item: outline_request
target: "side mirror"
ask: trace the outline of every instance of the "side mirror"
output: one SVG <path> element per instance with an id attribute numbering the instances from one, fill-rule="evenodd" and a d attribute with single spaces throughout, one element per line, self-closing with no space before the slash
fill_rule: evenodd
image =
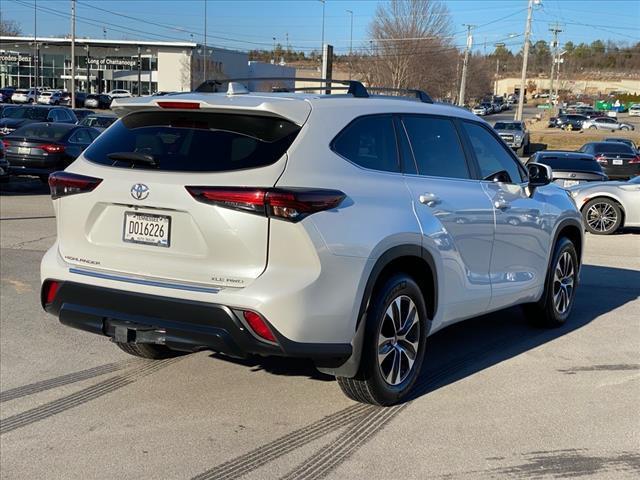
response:
<path id="1" fill-rule="evenodd" d="M 553 174 L 552 169 L 548 165 L 532 162 L 525 165 L 528 171 L 529 177 L 529 187 L 538 187 L 547 185 L 552 182 L 553 178 Z"/>

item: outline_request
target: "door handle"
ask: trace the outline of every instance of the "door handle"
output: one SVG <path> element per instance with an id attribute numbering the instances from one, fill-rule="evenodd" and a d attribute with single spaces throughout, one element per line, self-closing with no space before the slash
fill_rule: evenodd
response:
<path id="1" fill-rule="evenodd" d="M 494 205 L 495 208 L 501 210 L 505 210 L 509 208 L 510 207 L 510 203 L 507 201 L 503 199 L 497 199 L 499 200 L 495 200 Z"/>
<path id="2" fill-rule="evenodd" d="M 421 195 L 420 195 L 419 199 L 420 203 L 424 204 L 430 207 L 440 203 L 440 200 L 438 196 L 432 193 L 425 193 Z"/>

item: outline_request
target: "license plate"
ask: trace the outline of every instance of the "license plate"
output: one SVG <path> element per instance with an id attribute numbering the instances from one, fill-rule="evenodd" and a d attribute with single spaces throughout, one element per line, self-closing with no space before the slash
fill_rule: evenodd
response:
<path id="1" fill-rule="evenodd" d="M 123 241 L 133 243 L 164 247 L 170 247 L 170 239 L 171 217 L 169 216 L 151 214 L 135 212 L 125 212 L 124 217 L 124 224 Z"/>
<path id="2" fill-rule="evenodd" d="M 30 153 L 30 148 L 28 147 L 18 147 L 18 154 L 25 155 L 31 154 Z"/>
<path id="3" fill-rule="evenodd" d="M 565 180 L 564 183 L 564 187 L 568 187 L 572 186 L 577 185 L 580 183 L 578 180 Z"/>
<path id="4" fill-rule="evenodd" d="M 613 159 L 612 162 L 613 165 L 623 165 L 623 160 L 621 159 Z"/>

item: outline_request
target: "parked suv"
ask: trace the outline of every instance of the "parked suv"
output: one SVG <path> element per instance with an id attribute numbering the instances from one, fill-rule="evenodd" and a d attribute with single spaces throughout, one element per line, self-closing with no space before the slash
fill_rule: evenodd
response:
<path id="1" fill-rule="evenodd" d="M 517 151 L 518 156 L 522 156 L 529 153 L 530 145 L 530 136 L 525 124 L 523 121 L 514 121 L 510 122 L 497 122 L 494 124 L 494 128 L 500 137 L 512 148 Z"/>
<path id="2" fill-rule="evenodd" d="M 207 82 L 193 93 L 114 100 L 113 109 L 121 118 L 97 138 L 65 171 L 52 174 L 49 181 L 58 223 L 58 239 L 41 261 L 42 306 L 66 325 L 109 337 L 128 354 L 160 359 L 184 351 L 212 350 L 239 358 L 252 354 L 311 358 L 321 371 L 335 375 L 344 393 L 357 401 L 386 405 L 403 400 L 418 377 L 429 335 L 458 321 L 515 305 L 524 305 L 531 318 L 548 326 L 562 326 L 571 312 L 580 273 L 583 221 L 568 193 L 551 183 L 552 173 L 548 166 L 532 163 L 526 169 L 488 124 L 462 108 L 432 104 L 423 92 L 420 101 L 371 95 L 359 82 L 350 81 L 348 94 L 254 93 L 232 81 L 228 93 L 212 93 L 219 85 Z"/>

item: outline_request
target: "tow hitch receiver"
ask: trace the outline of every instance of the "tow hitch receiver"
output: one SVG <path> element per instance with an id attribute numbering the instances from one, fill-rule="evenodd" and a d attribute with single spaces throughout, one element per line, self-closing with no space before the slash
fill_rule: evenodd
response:
<path id="1" fill-rule="evenodd" d="M 165 345 L 166 341 L 166 330 L 127 322 L 111 320 L 105 320 L 105 333 L 111 337 L 112 341 L 119 343 L 134 343 L 141 344 L 143 343 Z"/>

